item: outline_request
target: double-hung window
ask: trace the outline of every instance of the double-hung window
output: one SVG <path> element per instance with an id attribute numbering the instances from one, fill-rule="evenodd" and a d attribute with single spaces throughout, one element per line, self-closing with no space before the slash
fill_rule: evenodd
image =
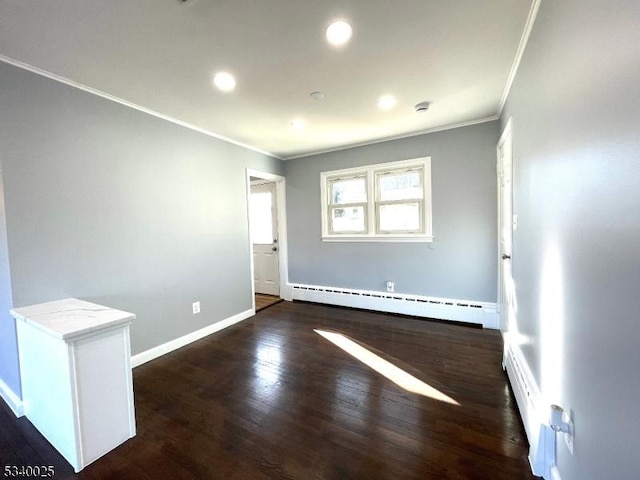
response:
<path id="1" fill-rule="evenodd" d="M 322 241 L 432 241 L 431 220 L 430 162 L 429 157 L 409 160 L 327 172 L 321 173 L 322 203 Z"/>

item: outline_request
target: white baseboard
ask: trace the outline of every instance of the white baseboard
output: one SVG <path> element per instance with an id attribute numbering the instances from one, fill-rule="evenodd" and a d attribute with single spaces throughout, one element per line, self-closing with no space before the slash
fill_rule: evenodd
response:
<path id="1" fill-rule="evenodd" d="M 548 417 L 551 406 L 546 404 L 529 367 L 519 348 L 515 347 L 506 342 L 504 365 L 515 397 L 517 406 L 522 420 L 530 447 L 529 456 L 529 461 L 533 474 L 549 480 L 560 480 L 559 472 L 555 466 L 556 458 L 556 434 L 548 424 Z"/>
<path id="2" fill-rule="evenodd" d="M 469 323 L 479 324 L 486 328 L 498 329 L 499 325 L 496 304 L 493 303 L 422 296 L 405 294 L 311 285 L 297 284 L 289 284 L 292 291 L 292 299 L 386 312 Z"/>
<path id="3" fill-rule="evenodd" d="M 131 363 L 134 368 L 150 361 L 180 348 L 233 325 L 256 314 L 254 309 L 250 309 L 228 318 L 165 343 L 135 355 L 131 356 Z"/>
<path id="4" fill-rule="evenodd" d="M 22 400 L 18 396 L 4 381 L 0 379 L 0 397 L 6 402 L 9 407 L 17 417 L 22 417 L 24 414 L 24 408 Z"/>

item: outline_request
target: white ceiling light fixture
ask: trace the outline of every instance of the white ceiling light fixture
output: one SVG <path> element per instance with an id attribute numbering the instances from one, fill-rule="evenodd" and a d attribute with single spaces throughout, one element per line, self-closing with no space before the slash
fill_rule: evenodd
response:
<path id="1" fill-rule="evenodd" d="M 351 39 L 353 31 L 350 24 L 343 20 L 339 20 L 333 22 L 326 28 L 325 33 L 326 38 L 329 43 L 335 47 L 339 47 L 343 46 Z"/>
<path id="2" fill-rule="evenodd" d="M 389 110 L 393 108 L 396 104 L 397 103 L 396 98 L 392 95 L 385 95 L 381 97 L 380 97 L 377 102 L 377 106 L 382 110 Z"/>
<path id="3" fill-rule="evenodd" d="M 236 81 L 233 75 L 227 72 L 219 72 L 214 75 L 213 80 L 215 86 L 220 90 L 224 92 L 229 92 L 234 90 L 236 86 Z"/>

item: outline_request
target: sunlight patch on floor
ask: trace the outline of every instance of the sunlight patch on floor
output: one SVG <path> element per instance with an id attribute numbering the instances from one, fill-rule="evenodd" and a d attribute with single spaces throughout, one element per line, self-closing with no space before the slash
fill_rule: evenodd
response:
<path id="1" fill-rule="evenodd" d="M 377 355 L 342 334 L 315 329 L 314 331 L 355 358 L 373 369 L 405 390 L 414 393 L 447 403 L 460 406 L 460 404 L 455 400 Z"/>

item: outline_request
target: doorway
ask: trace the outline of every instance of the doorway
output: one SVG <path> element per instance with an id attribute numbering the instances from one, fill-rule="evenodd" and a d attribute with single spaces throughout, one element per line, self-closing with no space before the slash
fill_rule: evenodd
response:
<path id="1" fill-rule="evenodd" d="M 247 169 L 247 197 L 249 226 L 251 275 L 252 280 L 251 285 L 253 300 L 253 309 L 257 311 L 278 302 L 282 299 L 291 300 L 288 290 L 287 252 L 285 192 L 285 178 L 277 175 Z"/>
<path id="2" fill-rule="evenodd" d="M 250 235 L 253 252 L 254 272 L 254 290 L 255 294 L 269 295 L 279 297 L 280 293 L 278 243 L 278 227 L 277 210 L 276 183 L 252 177 L 250 185 L 249 208 Z"/>

